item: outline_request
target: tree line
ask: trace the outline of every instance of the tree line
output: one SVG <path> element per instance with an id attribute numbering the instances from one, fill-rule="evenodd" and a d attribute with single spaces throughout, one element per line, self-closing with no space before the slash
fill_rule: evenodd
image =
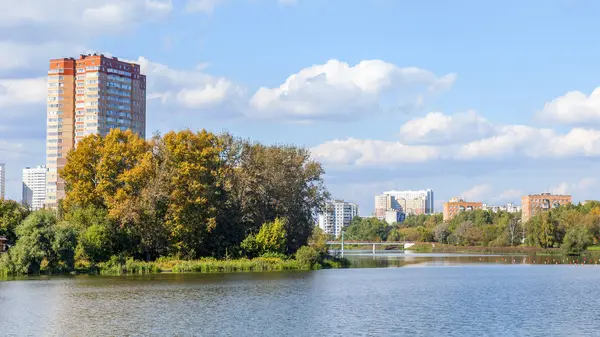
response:
<path id="1" fill-rule="evenodd" d="M 14 245 L 0 263 L 22 273 L 37 272 L 41 269 L 67 271 L 73 268 L 76 261 L 94 264 L 105 261 L 116 255 L 149 261 L 165 256 L 181 259 L 239 257 L 255 257 L 264 254 L 290 255 L 306 244 L 313 231 L 316 214 L 329 196 L 323 181 L 323 165 L 311 159 L 308 149 L 285 145 L 266 145 L 235 137 L 227 133 L 218 135 L 205 131 L 193 132 L 189 130 L 156 135 L 150 140 L 143 139 L 130 131 L 114 129 L 105 137 L 91 135 L 83 139 L 68 155 L 66 165 L 59 173 L 65 184 L 66 194 L 57 211 L 42 210 L 31 213 L 17 203 L 10 201 L 0 202 L 0 235 L 5 235 Z"/>
<path id="2" fill-rule="evenodd" d="M 404 222 L 389 224 L 383 220 L 372 218 L 354 218 L 345 230 L 345 239 L 350 240 L 389 241 L 401 241 L 434 242 L 462 246 L 489 246 L 500 247 L 524 245 L 542 248 L 562 248 L 565 253 L 578 253 L 584 250 L 589 246 L 600 243 L 600 202 L 593 201 L 576 205 L 571 204 L 545 211 L 539 212 L 533 216 L 526 222 L 521 222 L 521 213 L 493 212 L 485 210 L 476 210 L 459 213 L 449 221 L 444 222 L 441 214 L 425 215 L 412 215 L 407 217 Z"/>

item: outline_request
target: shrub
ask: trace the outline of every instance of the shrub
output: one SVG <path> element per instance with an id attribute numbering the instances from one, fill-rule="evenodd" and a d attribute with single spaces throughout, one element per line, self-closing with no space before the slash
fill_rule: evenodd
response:
<path id="1" fill-rule="evenodd" d="M 318 251 L 312 247 L 306 246 L 302 246 L 296 253 L 296 259 L 301 269 L 310 269 L 318 263 L 320 259 L 319 260 L 320 255 Z"/>

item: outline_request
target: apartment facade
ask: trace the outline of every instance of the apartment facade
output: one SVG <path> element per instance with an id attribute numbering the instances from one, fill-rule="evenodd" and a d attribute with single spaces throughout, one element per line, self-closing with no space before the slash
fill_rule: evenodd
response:
<path id="1" fill-rule="evenodd" d="M 354 217 L 358 216 L 358 205 L 354 203 L 348 202 L 342 200 L 326 201 L 325 209 L 318 216 L 318 225 L 325 233 L 333 235 L 337 237 L 342 234 L 343 227 L 348 226 Z"/>
<path id="2" fill-rule="evenodd" d="M 461 198 L 456 197 L 451 199 L 443 204 L 443 221 L 449 221 L 455 216 L 461 212 L 465 211 L 480 210 L 483 208 L 482 202 L 468 202 Z"/>
<path id="3" fill-rule="evenodd" d="M 522 211 L 522 222 L 526 222 L 533 216 L 540 212 L 547 211 L 553 208 L 572 203 L 572 197 L 569 195 L 556 195 L 549 193 L 543 193 L 539 194 L 535 194 L 523 196 L 521 201 Z"/>
<path id="4" fill-rule="evenodd" d="M 516 213 L 521 211 L 521 206 L 515 205 L 512 203 L 508 203 L 505 205 L 498 206 L 496 205 L 488 205 L 485 203 L 482 204 L 482 209 L 485 210 L 496 213 L 501 211 L 503 212 Z"/>
<path id="5" fill-rule="evenodd" d="M 0 163 L 0 200 L 3 199 L 5 199 L 5 194 L 6 176 L 6 168 L 4 163 Z"/>
<path id="6" fill-rule="evenodd" d="M 22 203 L 28 206 L 32 210 L 38 210 L 43 208 L 44 206 L 46 194 L 46 180 L 47 170 L 46 166 L 42 165 L 34 168 L 24 168 L 22 174 Z"/>
<path id="7" fill-rule="evenodd" d="M 97 134 L 104 136 L 112 129 L 117 128 L 124 130 L 129 129 L 145 138 L 146 118 L 146 77 L 140 71 L 139 65 L 122 61 L 117 58 L 95 55 L 81 55 L 79 59 L 67 58 L 50 60 L 48 75 L 46 164 L 47 168 L 46 204 L 50 207 L 55 207 L 60 199 L 64 198 L 65 192 L 64 182 L 58 175 L 59 170 L 65 166 L 67 153 L 80 141 L 88 135 Z"/>
<path id="8" fill-rule="evenodd" d="M 425 190 L 403 190 L 399 191 L 395 190 L 385 192 L 382 194 L 392 196 L 399 207 L 401 207 L 405 214 L 412 214 L 416 215 L 421 214 L 434 214 L 434 192 L 430 189 Z"/>

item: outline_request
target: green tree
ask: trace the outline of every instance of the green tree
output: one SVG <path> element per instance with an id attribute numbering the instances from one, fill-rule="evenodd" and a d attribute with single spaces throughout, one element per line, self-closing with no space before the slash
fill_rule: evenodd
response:
<path id="1" fill-rule="evenodd" d="M 442 223 L 437 225 L 434 229 L 434 238 L 437 242 L 442 243 L 448 243 L 448 237 L 450 236 L 451 232 L 449 229 L 449 225 L 446 223 Z"/>
<path id="2" fill-rule="evenodd" d="M 250 235 L 243 241 L 241 246 L 249 257 L 255 257 L 267 253 L 284 253 L 286 250 L 286 239 L 285 220 L 276 217 L 275 221 L 266 223 L 261 226 L 260 231 L 255 235 Z"/>
<path id="3" fill-rule="evenodd" d="M 593 239 L 592 235 L 586 227 L 582 225 L 574 225 L 567 230 L 564 240 L 561 246 L 565 253 L 572 254 L 578 254 L 584 251 L 593 243 Z"/>
<path id="4" fill-rule="evenodd" d="M 40 272 L 44 261 L 49 272 L 60 272 L 73 270 L 74 266 L 74 253 L 76 241 L 76 231 L 68 226 L 57 226 L 55 214 L 49 211 L 36 211 L 27 217 L 16 229 L 18 240 L 16 244 L 9 252 L 11 261 L 17 274 L 35 274 Z"/>
<path id="5" fill-rule="evenodd" d="M 16 227 L 29 215 L 29 211 L 24 207 L 16 202 L 11 200 L 4 200 L 0 199 L 0 236 L 5 236 L 10 242 L 14 243 L 17 239 L 15 231 Z"/>
<path id="6" fill-rule="evenodd" d="M 94 224 L 82 232 L 79 237 L 77 249 L 76 251 L 78 259 L 88 260 L 93 264 L 109 260 L 112 254 L 112 244 L 113 236 L 110 229 L 106 226 Z"/>
<path id="7" fill-rule="evenodd" d="M 367 218 L 356 217 L 352 219 L 350 224 L 346 229 L 347 240 L 368 241 L 386 241 L 388 234 L 392 229 L 393 227 L 389 225 L 383 220 L 371 217 Z"/>

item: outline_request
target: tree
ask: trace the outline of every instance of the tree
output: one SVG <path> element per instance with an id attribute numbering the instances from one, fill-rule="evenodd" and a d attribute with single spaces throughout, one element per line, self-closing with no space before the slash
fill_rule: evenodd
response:
<path id="1" fill-rule="evenodd" d="M 17 274 L 32 274 L 39 273 L 42 267 L 42 262 L 46 262 L 47 270 L 51 272 L 57 272 L 74 270 L 74 256 L 76 237 L 76 231 L 68 226 L 57 226 L 55 214 L 49 211 L 36 211 L 30 215 L 17 227 L 16 231 L 18 238 L 16 245 L 9 252 L 11 261 Z"/>
<path id="2" fill-rule="evenodd" d="M 64 179 L 66 195 L 62 202 L 63 207 L 68 210 L 75 207 L 85 208 L 89 206 L 93 206 L 97 208 L 105 207 L 104 200 L 98 188 L 102 178 L 99 172 L 99 164 L 102 158 L 104 139 L 98 135 L 90 135 L 79 142 L 76 149 L 69 152 L 67 156 L 67 160 L 66 164 L 59 172 L 60 177 Z"/>
<path id="3" fill-rule="evenodd" d="M 242 242 L 241 246 L 249 257 L 255 257 L 267 253 L 278 253 L 283 254 L 286 250 L 286 238 L 285 221 L 277 217 L 274 221 L 263 224 L 259 232 L 255 235 L 251 234 Z"/>
<path id="4" fill-rule="evenodd" d="M 507 228 L 508 232 L 509 244 L 510 246 L 514 246 L 518 241 L 518 238 L 520 230 L 519 225 L 519 221 L 515 218 L 511 218 L 508 222 Z"/>
<path id="5" fill-rule="evenodd" d="M 240 216 L 240 222 L 247 233 L 255 233 L 263 223 L 273 221 L 278 217 L 286 219 L 287 253 L 292 253 L 307 243 L 313 229 L 317 212 L 323 208 L 325 200 L 329 197 L 323 181 L 324 170 L 321 164 L 311 159 L 310 152 L 306 149 L 284 145 L 267 146 L 233 138 L 230 134 L 221 135 L 220 142 L 223 146 L 222 157 L 226 163 L 224 171 L 226 175 L 225 188 L 232 204 L 239 206 L 239 211 L 233 213 Z"/>
<path id="6" fill-rule="evenodd" d="M 452 232 L 449 229 L 449 224 L 445 223 L 442 223 L 437 225 L 434 229 L 434 238 L 437 242 L 442 243 L 448 243 L 448 238 Z"/>
<path id="7" fill-rule="evenodd" d="M 113 236 L 109 228 L 101 225 L 95 224 L 86 229 L 85 231 L 80 234 L 76 251 L 78 258 L 90 261 L 93 265 L 104 261 L 108 261 L 112 254 L 112 242 Z"/>
<path id="8" fill-rule="evenodd" d="M 223 190 L 219 183 L 218 177 L 221 173 L 222 161 L 219 140 L 215 135 L 204 130 L 196 133 L 189 130 L 178 132 L 169 132 L 163 136 L 166 165 L 172 170 L 168 185 L 169 189 L 168 209 L 166 213 L 166 224 L 172 234 L 175 248 L 182 256 L 195 257 L 208 254 L 206 237 L 216 226 L 216 218 L 219 207 Z"/>
<path id="9" fill-rule="evenodd" d="M 581 225 L 575 225 L 568 229 L 564 238 L 564 242 L 562 243 L 561 247 L 566 253 L 571 254 L 578 254 L 584 251 L 593 243 L 593 239 L 591 234 L 585 226 Z"/>
<path id="10" fill-rule="evenodd" d="M 256 236 L 256 240 L 262 248 L 262 253 L 270 252 L 271 253 L 284 253 L 286 250 L 286 239 L 285 220 L 276 217 L 275 221 L 269 223 L 265 223 L 261 228 L 259 232 Z"/>
<path id="11" fill-rule="evenodd" d="M 352 219 L 350 225 L 346 229 L 346 233 L 348 240 L 371 241 L 386 241 L 389 233 L 393 227 L 389 225 L 383 220 L 371 217 L 367 218 L 356 217 Z"/>
<path id="12" fill-rule="evenodd" d="M 17 237 L 15 231 L 17 226 L 29 215 L 29 211 L 24 207 L 16 202 L 11 200 L 4 200 L 0 199 L 0 236 L 4 236 L 12 243 L 16 242 Z"/>

